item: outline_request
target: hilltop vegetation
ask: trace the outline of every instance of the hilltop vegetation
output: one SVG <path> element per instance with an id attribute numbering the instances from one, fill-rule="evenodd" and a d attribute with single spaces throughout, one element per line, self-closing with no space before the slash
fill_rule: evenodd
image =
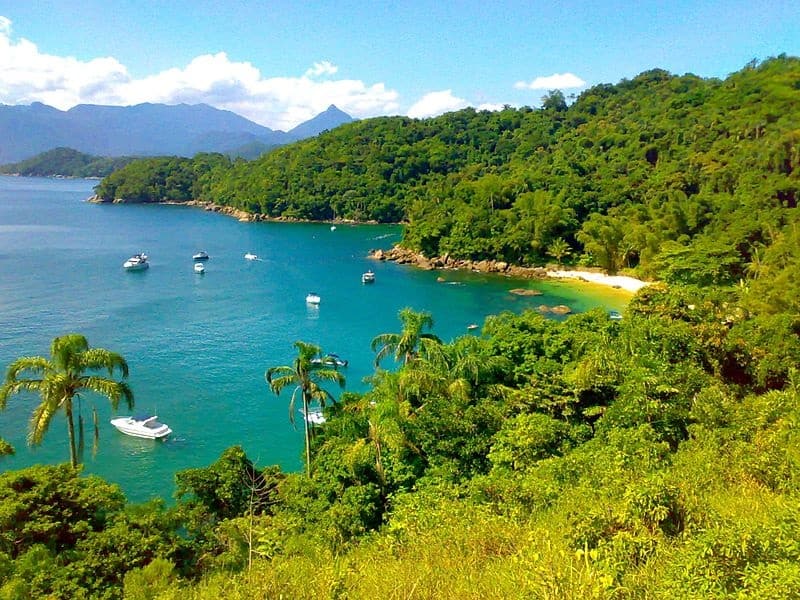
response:
<path id="1" fill-rule="evenodd" d="M 113 158 L 94 156 L 63 147 L 53 149 L 20 162 L 0 166 L 0 173 L 27 176 L 50 177 L 56 176 L 85 178 L 94 177 L 105 177 L 133 161 L 136 157 L 117 157 Z"/>
<path id="2" fill-rule="evenodd" d="M 468 109 L 424 120 L 388 116 L 348 124 L 309 140 L 278 149 L 252 162 L 237 161 L 191 188 L 195 198 L 267 215 L 307 219 L 344 219 L 408 222 L 402 244 L 430 256 L 501 260 L 518 264 L 542 264 L 556 254 L 612 270 L 635 266 L 644 276 L 685 277 L 674 269 L 675 258 L 710 253 L 731 266 L 723 274 L 704 271 L 695 276 L 698 282 L 724 277 L 738 279 L 757 251 L 761 252 L 793 217 L 800 191 L 800 124 L 796 108 L 800 103 L 800 59 L 784 56 L 749 65 L 724 80 L 672 75 L 657 68 L 620 83 L 593 86 L 568 106 L 560 91 L 546 95 L 542 109 L 510 108 L 495 112 Z M 157 169 L 136 162 L 99 185 L 98 193 L 105 198 L 122 197 L 118 189 L 132 179 L 157 179 Z M 163 197 L 138 193 L 135 198 L 157 202 Z"/>

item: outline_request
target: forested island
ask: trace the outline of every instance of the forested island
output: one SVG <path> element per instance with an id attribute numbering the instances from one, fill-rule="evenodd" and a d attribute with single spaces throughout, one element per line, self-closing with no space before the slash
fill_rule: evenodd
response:
<path id="1" fill-rule="evenodd" d="M 298 341 L 292 365 L 263 365 L 270 402 L 325 402 L 325 424 L 309 424 L 303 474 L 256 464 L 235 446 L 213 463 L 177 474 L 175 504 L 128 505 L 119 488 L 67 466 L 40 466 L 0 475 L 0 597 L 184 598 L 787 598 L 800 596 L 800 224 L 797 208 L 800 166 L 800 59 L 780 57 L 749 65 L 721 81 L 651 70 L 631 80 L 590 88 L 568 105 L 561 93 L 549 93 L 541 109 L 465 110 L 426 120 L 387 117 L 353 123 L 247 162 L 217 155 L 139 160 L 104 179 L 96 190 L 101 199 L 152 202 L 199 200 L 277 218 L 404 221 L 404 247 L 430 256 L 501 260 L 522 266 L 554 261 L 621 270 L 660 280 L 635 294 L 620 321 L 599 309 L 554 322 L 535 312 L 490 316 L 479 333 L 445 343 L 437 338 L 432 315 L 403 309 L 395 332 L 375 332 L 376 369 L 367 393 L 344 393 L 333 403 L 325 389 L 345 377 L 318 347 Z M 52 381 L 62 382 L 87 362 L 65 360 L 54 342 Z M 0 406 L 16 401 L 22 369 L 10 369 L 0 395 Z"/>
<path id="2" fill-rule="evenodd" d="M 26 176 L 47 177 L 101 178 L 105 177 L 133 161 L 136 157 L 102 157 L 86 154 L 70 148 L 59 147 L 42 153 L 23 161 L 4 165 L 0 165 L 0 173 Z"/>

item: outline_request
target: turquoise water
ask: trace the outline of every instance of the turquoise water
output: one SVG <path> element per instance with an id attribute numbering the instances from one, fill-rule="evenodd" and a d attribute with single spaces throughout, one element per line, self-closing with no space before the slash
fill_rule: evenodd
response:
<path id="1" fill-rule="evenodd" d="M 292 363 L 295 339 L 314 343 L 349 360 L 346 389 L 361 392 L 374 368 L 370 342 L 376 334 L 399 331 L 398 311 L 405 306 L 433 313 L 436 333 L 446 341 L 467 333 L 467 325 L 504 310 L 518 311 L 543 304 L 566 304 L 579 311 L 598 305 L 619 309 L 622 299 L 588 295 L 585 289 L 560 283 L 523 282 L 501 277 L 464 273 L 436 273 L 366 259 L 369 249 L 389 247 L 401 238 L 399 226 L 358 226 L 314 224 L 243 223 L 217 214 L 180 206 L 100 205 L 85 203 L 95 181 L 0 177 L 0 370 L 22 355 L 48 355 L 51 338 L 71 332 L 83 333 L 92 345 L 118 351 L 127 359 L 138 412 L 156 412 L 175 432 L 167 442 L 139 440 L 119 434 L 108 422 L 114 415 L 105 398 L 83 397 L 83 414 L 91 424 L 91 406 L 96 406 L 101 421 L 99 451 L 92 456 L 90 434 L 84 456 L 85 470 L 120 484 L 130 499 L 140 501 L 154 496 L 171 497 L 177 470 L 208 465 L 227 447 L 239 443 L 258 465 L 278 464 L 292 470 L 301 468 L 302 433 L 291 428 L 287 411 L 289 389 L 276 399 L 262 378 L 267 367 Z M 17 455 L 0 459 L 0 469 L 16 469 L 36 463 L 56 463 L 68 460 L 65 422 L 60 416 L 54 420 L 42 446 L 32 449 L 25 445 L 26 425 L 37 396 L 15 396 L 0 415 L 0 435 L 15 446 Z M 121 265 L 127 257 L 142 250 L 150 255 L 151 269 L 141 272 L 125 272 Z M 204 276 L 193 273 L 192 253 L 205 249 L 210 255 Z M 520 298 L 507 292 L 516 287 L 539 287 L 546 295 Z M 305 295 L 314 290 L 323 298 L 318 309 L 306 306 Z M 376 274 L 376 283 L 363 286 L 359 276 L 370 267 Z M 243 260 L 246 252 L 258 254 L 260 261 Z"/>

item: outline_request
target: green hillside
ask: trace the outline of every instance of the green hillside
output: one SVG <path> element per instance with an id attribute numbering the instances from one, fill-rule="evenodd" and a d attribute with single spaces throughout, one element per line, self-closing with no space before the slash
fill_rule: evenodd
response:
<path id="1" fill-rule="evenodd" d="M 598 85 L 584 92 L 568 107 L 559 92 L 551 93 L 540 110 L 510 108 L 492 113 L 468 109 L 424 121 L 392 116 L 349 124 L 310 140 L 280 148 L 252 162 L 237 162 L 196 191 L 202 199 L 268 215 L 312 219 L 346 219 L 408 222 L 404 245 L 428 254 L 477 259 L 492 258 L 530 265 L 548 260 L 548 249 L 559 238 L 568 244 L 571 254 L 611 270 L 640 264 L 647 273 L 658 269 L 653 261 L 661 251 L 742 222 L 741 215 L 763 215 L 772 227 L 781 223 L 781 210 L 796 207 L 798 191 L 797 154 L 800 125 L 795 107 L 800 103 L 800 59 L 782 57 L 751 65 L 721 81 L 654 70 L 614 85 Z M 723 242 L 740 250 L 743 242 L 763 241 L 763 231 L 732 231 Z M 126 175 L 125 170 L 99 187 L 100 195 L 111 196 Z M 753 228 L 766 225 L 748 220 Z M 745 248 L 741 260 L 751 258 Z"/>
<path id="2" fill-rule="evenodd" d="M 0 166 L 0 173 L 28 176 L 56 177 L 77 177 L 81 178 L 98 177 L 104 177 L 132 162 L 135 157 L 116 157 L 112 158 L 93 156 L 68 148 L 56 148 L 20 162 Z"/>

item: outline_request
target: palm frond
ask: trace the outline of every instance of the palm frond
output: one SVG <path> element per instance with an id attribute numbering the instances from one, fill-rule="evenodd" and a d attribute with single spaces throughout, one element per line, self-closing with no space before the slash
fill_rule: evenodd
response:
<path id="1" fill-rule="evenodd" d="M 0 409 L 5 408 L 7 400 L 9 397 L 21 391 L 28 391 L 39 392 L 45 388 L 43 380 L 33 379 L 19 379 L 13 381 L 4 383 L 0 388 Z"/>
<path id="2" fill-rule="evenodd" d="M 57 396 L 51 395 L 43 396 L 43 400 L 34 410 L 29 422 L 28 443 L 33 446 L 39 445 L 47 431 L 54 415 L 61 404 L 61 400 Z"/>
<path id="3" fill-rule="evenodd" d="M 280 395 L 281 391 L 286 387 L 298 384 L 298 380 L 293 370 L 285 367 L 279 367 L 279 369 L 286 369 L 286 371 L 280 371 L 281 374 L 277 376 L 273 373 L 267 373 L 267 381 L 271 389 L 276 395 Z"/>
<path id="4" fill-rule="evenodd" d="M 295 413 L 296 399 L 298 391 L 301 391 L 301 389 L 298 385 L 293 392 L 289 404 L 289 420 L 293 427 L 295 427 Z M 304 414 L 304 419 L 306 416 Z"/>
<path id="5" fill-rule="evenodd" d="M 311 378 L 316 381 L 328 381 L 337 383 L 340 387 L 344 387 L 345 383 L 345 378 L 342 373 L 335 369 L 316 369 L 312 371 Z"/>
<path id="6" fill-rule="evenodd" d="M 109 399 L 114 410 L 118 407 L 120 399 L 125 398 L 129 408 L 133 407 L 133 395 L 131 390 L 127 384 L 97 376 L 91 376 L 82 379 L 83 387 L 97 393 L 107 397 Z"/>
<path id="7" fill-rule="evenodd" d="M 22 357 L 17 359 L 10 364 L 7 370 L 6 377 L 6 383 L 17 379 L 22 372 L 29 371 L 33 374 L 44 374 L 54 369 L 54 365 L 46 358 L 39 356 L 34 356 L 30 357 Z"/>
<path id="8" fill-rule="evenodd" d="M 79 355 L 89 349 L 88 340 L 82 335 L 73 333 L 54 338 L 51 344 L 51 354 L 52 360 L 58 370 L 68 372 L 80 371 L 79 359 Z"/>
<path id="9" fill-rule="evenodd" d="M 93 370 L 97 370 L 104 369 L 108 371 L 110 377 L 113 375 L 115 369 L 119 369 L 123 378 L 127 378 L 128 374 L 128 365 L 124 358 L 117 353 L 101 348 L 91 348 L 81 353 L 77 358 L 77 362 L 84 370 L 88 369 Z"/>

